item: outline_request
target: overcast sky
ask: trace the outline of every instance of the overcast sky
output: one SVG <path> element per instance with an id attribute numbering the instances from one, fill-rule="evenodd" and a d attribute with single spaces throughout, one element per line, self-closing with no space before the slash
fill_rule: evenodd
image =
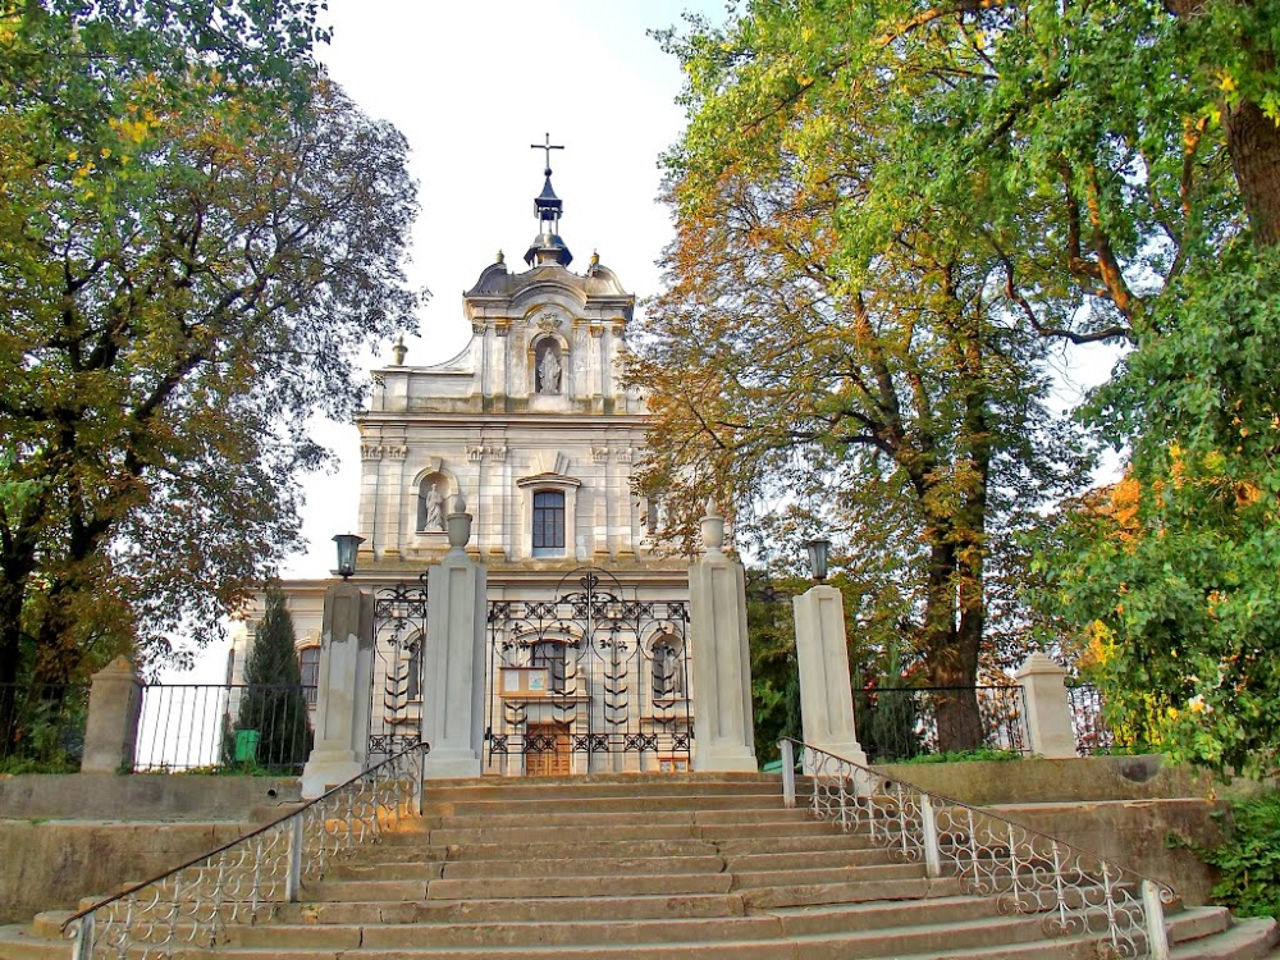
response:
<path id="1" fill-rule="evenodd" d="M 677 24 L 686 9 L 723 19 L 725 0 L 573 0 L 440 2 L 436 0 L 329 0 L 334 42 L 320 52 L 332 76 L 369 115 L 395 123 L 409 141 L 411 172 L 419 184 L 422 211 L 414 234 L 412 280 L 433 293 L 420 318 L 422 339 L 409 339 L 408 364 L 437 363 L 460 351 L 471 334 L 462 314 L 461 296 L 501 249 L 515 268 L 537 231 L 532 199 L 542 190 L 543 152 L 529 149 L 548 134 L 566 149 L 552 152 L 553 183 L 565 206 L 560 232 L 575 257 L 571 269 L 582 271 L 594 249 L 628 289 L 641 297 L 656 293 L 660 276 L 654 263 L 671 234 L 667 210 L 654 202 L 659 187 L 658 156 L 679 137 L 684 113 L 673 101 L 682 86 L 679 66 L 645 31 Z M 286 577 L 325 577 L 334 563 L 331 535 L 355 529 L 359 478 L 358 438 L 354 427 L 324 429 L 324 440 L 343 457 L 339 474 L 310 478 L 304 523 L 312 548 L 286 565 Z"/>

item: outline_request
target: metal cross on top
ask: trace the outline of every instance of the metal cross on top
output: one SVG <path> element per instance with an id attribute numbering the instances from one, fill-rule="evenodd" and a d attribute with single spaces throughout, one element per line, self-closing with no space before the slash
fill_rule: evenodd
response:
<path id="1" fill-rule="evenodd" d="M 550 176 L 552 172 L 550 165 L 550 150 L 564 150 L 564 145 L 551 145 L 549 132 L 545 134 L 545 141 L 543 145 L 535 144 L 531 144 L 531 149 L 542 149 L 545 153 L 545 165 L 544 176 Z"/>

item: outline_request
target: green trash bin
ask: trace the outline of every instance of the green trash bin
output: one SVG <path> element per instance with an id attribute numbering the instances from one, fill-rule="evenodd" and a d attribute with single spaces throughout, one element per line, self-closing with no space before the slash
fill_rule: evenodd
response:
<path id="1" fill-rule="evenodd" d="M 238 763 L 251 763 L 255 761 L 260 735 L 258 730 L 240 730 L 235 733 L 234 760 Z"/>

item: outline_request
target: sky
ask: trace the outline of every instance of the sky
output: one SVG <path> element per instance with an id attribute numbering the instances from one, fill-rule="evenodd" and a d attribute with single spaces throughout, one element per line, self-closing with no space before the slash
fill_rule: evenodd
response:
<path id="1" fill-rule="evenodd" d="M 657 293 L 661 277 L 655 262 L 672 234 L 667 210 L 655 201 L 661 183 L 657 157 L 679 138 L 684 112 L 674 101 L 682 86 L 679 65 L 645 31 L 679 24 L 684 10 L 700 12 L 719 22 L 725 14 L 725 0 L 574 0 L 441 2 L 437 0 L 329 0 L 327 19 L 334 29 L 333 42 L 319 51 L 332 76 L 367 114 L 399 127 L 410 145 L 410 171 L 418 183 L 421 209 L 412 247 L 411 282 L 433 294 L 419 317 L 421 337 L 407 339 L 409 365 L 441 362 L 463 349 L 470 335 L 460 298 L 501 250 L 516 267 L 537 231 L 532 199 L 541 191 L 544 152 L 529 149 L 547 134 L 566 149 L 552 151 L 553 185 L 565 204 L 560 233 L 575 256 L 571 269 L 584 270 L 593 249 L 638 298 Z M 309 477 L 303 519 L 311 549 L 290 559 L 281 573 L 288 578 L 325 577 L 336 562 L 331 536 L 356 529 L 359 471 L 358 436 L 354 427 L 322 424 L 317 434 L 342 457 L 338 473 Z M 370 364 L 389 361 L 389 343 Z"/>

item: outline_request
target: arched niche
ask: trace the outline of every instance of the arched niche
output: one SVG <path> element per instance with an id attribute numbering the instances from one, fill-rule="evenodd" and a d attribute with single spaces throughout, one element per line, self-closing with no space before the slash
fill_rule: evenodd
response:
<path id="1" fill-rule="evenodd" d="M 567 394 L 568 367 L 567 360 L 569 351 L 567 342 L 557 334 L 545 333 L 531 340 L 529 351 L 529 360 L 531 365 L 530 380 L 534 388 L 532 393 L 542 396 L 559 396 Z"/>
<path id="2" fill-rule="evenodd" d="M 417 504 L 416 531 L 421 534 L 445 534 L 447 529 L 445 522 L 449 500 L 456 490 L 453 478 L 440 468 L 425 473 L 417 479 Z"/>

